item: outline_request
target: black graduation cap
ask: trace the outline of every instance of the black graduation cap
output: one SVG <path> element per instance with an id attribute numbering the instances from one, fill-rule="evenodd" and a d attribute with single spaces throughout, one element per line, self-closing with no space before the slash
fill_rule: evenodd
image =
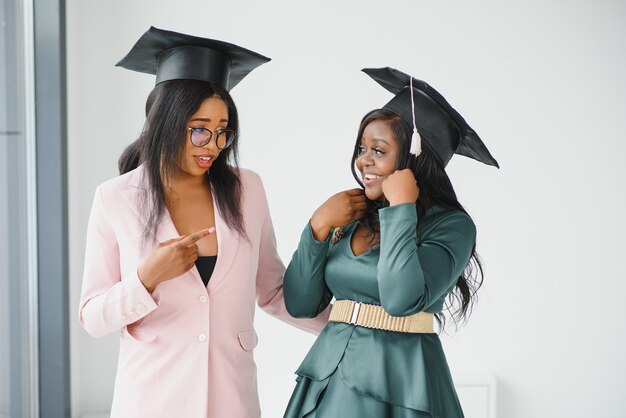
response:
<path id="1" fill-rule="evenodd" d="M 385 67 L 383 68 L 366 68 L 362 70 L 382 86 L 396 96 L 383 107 L 399 115 L 411 127 L 415 126 L 420 135 L 434 150 L 441 159 L 445 167 L 454 154 L 460 154 L 499 168 L 498 164 L 475 131 L 470 127 L 464 119 L 446 100 L 442 95 L 424 81 L 416 79 L 394 68 Z M 411 84 L 413 91 L 411 95 Z M 412 112 L 412 101 L 414 108 Z"/>
<path id="2" fill-rule="evenodd" d="M 190 79 L 207 81 L 218 85 L 229 91 L 254 69 L 271 59 L 249 50 L 227 42 L 193 36 L 151 27 L 141 37 L 126 56 L 115 65 L 131 70 L 156 75 L 156 84 L 169 80 L 184 79 Z"/>

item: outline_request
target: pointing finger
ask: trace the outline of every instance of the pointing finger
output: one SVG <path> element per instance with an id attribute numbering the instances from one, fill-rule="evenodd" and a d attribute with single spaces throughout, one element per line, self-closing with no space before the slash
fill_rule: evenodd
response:
<path id="1" fill-rule="evenodd" d="M 177 245 L 184 246 L 188 246 L 194 244 L 198 241 L 215 232 L 215 226 L 210 228 L 201 230 L 193 233 L 187 236 L 183 239 L 178 242 Z"/>
<path id="2" fill-rule="evenodd" d="M 179 236 L 179 237 L 171 239 L 170 239 L 159 244 L 161 247 L 169 245 L 181 240 L 185 237 L 183 236 Z"/>

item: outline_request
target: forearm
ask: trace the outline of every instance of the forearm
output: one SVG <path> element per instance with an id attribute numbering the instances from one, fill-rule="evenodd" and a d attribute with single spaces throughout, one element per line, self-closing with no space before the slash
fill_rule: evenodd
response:
<path id="1" fill-rule="evenodd" d="M 378 272 L 378 282 L 381 304 L 388 313 L 395 316 L 404 316 L 412 314 L 420 310 L 423 306 L 425 287 L 425 278 L 418 254 L 417 236 L 416 232 L 417 218 L 414 204 L 410 203 L 390 207 L 380 210 L 380 257 L 377 268 Z"/>
<path id="2" fill-rule="evenodd" d="M 382 306 L 393 316 L 404 316 L 425 310 L 443 299 L 455 285 L 470 259 L 476 236 L 476 229 L 470 217 L 459 211 L 440 212 L 434 224 L 432 222 L 417 242 L 417 217 L 414 204 L 392 206 L 380 211 L 381 229 L 381 252 L 378 268 L 378 283 Z"/>
<path id="3" fill-rule="evenodd" d="M 302 234 L 300 242 L 285 273 L 284 282 L 284 297 L 287 310 L 294 317 L 314 317 L 324 310 L 330 302 L 332 295 L 326 285 L 324 274 L 329 238 L 322 242 L 317 241 L 313 236 L 311 225 L 307 224 Z"/>
<path id="4" fill-rule="evenodd" d="M 89 219 L 85 249 L 85 260 L 81 295 L 79 309 L 79 320 L 81 324 L 91 335 L 98 337 L 115 331 L 130 323 L 134 322 L 156 309 L 157 305 L 134 271 L 126 277 L 121 277 L 119 247 L 114 229 L 108 218 L 101 187 L 98 187 L 95 192 L 94 201 Z"/>
<path id="5" fill-rule="evenodd" d="M 305 331 L 318 335 L 327 324 L 330 311 L 330 307 L 325 308 L 314 317 L 296 317 L 288 312 L 285 305 L 284 294 L 282 289 L 279 289 L 273 297 L 262 306 L 260 306 L 265 312 L 278 319 Z"/>

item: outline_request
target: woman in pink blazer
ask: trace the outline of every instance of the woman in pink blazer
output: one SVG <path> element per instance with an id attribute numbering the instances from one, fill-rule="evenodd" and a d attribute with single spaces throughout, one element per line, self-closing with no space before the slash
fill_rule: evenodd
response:
<path id="1" fill-rule="evenodd" d="M 127 149 L 120 160 L 121 176 L 102 183 L 96 190 L 89 221 L 79 318 L 83 327 L 94 337 L 120 331 L 120 349 L 111 417 L 247 418 L 260 416 L 253 351 L 258 341 L 253 324 L 255 303 L 272 315 L 318 334 L 327 322 L 327 312 L 310 320 L 293 320 L 285 310 L 282 288 L 284 266 L 278 256 L 272 224 L 261 179 L 255 173 L 236 167 L 238 117 L 229 90 L 254 68 L 270 59 L 228 43 L 150 28 L 118 66 L 157 75 L 157 84 L 147 100 L 145 129 L 139 139 Z"/>

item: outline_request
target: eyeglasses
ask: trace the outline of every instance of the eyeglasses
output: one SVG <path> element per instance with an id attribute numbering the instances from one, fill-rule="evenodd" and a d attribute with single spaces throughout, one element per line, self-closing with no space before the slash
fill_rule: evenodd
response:
<path id="1" fill-rule="evenodd" d="M 187 127 L 190 132 L 190 139 L 192 144 L 197 147 L 202 147 L 208 144 L 211 140 L 213 136 L 213 132 L 210 130 L 202 127 L 196 128 Z M 230 146 L 236 138 L 236 132 L 230 129 L 216 129 L 216 146 L 220 149 L 224 149 Z"/>

